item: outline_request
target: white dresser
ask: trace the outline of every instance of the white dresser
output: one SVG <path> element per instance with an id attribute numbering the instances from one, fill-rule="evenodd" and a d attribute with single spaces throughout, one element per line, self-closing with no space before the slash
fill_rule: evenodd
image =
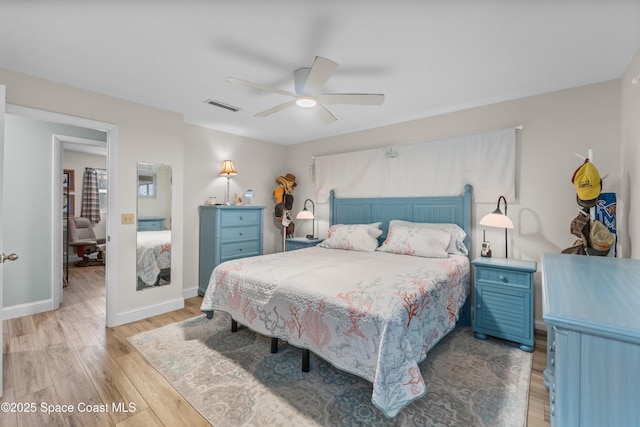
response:
<path id="1" fill-rule="evenodd" d="M 545 384 L 549 389 L 551 426 L 612 427 L 640 426 L 640 260 L 560 254 L 542 254 L 542 286 L 543 318 L 548 327 L 547 368 L 544 373 Z"/>

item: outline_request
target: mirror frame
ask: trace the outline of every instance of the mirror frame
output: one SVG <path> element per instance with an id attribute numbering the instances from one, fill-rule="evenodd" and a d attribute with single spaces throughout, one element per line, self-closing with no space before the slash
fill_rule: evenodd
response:
<path id="1" fill-rule="evenodd" d="M 172 166 L 165 164 L 157 164 L 139 161 L 137 165 L 136 210 L 136 291 L 156 288 L 171 284 L 171 273 L 172 261 L 171 257 L 172 221 Z M 148 195 L 140 194 L 140 189 L 143 184 L 141 177 L 152 177 L 152 183 L 148 178 L 144 180 L 146 184 L 153 186 L 153 194 Z"/>

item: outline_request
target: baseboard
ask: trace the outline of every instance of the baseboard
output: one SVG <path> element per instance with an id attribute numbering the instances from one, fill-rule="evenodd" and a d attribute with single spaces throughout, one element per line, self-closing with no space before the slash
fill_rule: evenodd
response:
<path id="1" fill-rule="evenodd" d="M 52 298 L 47 300 L 43 300 L 30 303 L 14 305 L 12 306 L 2 308 L 2 315 L 4 320 L 16 318 L 26 316 L 54 310 Z"/>
<path id="2" fill-rule="evenodd" d="M 546 334 L 547 329 L 547 325 L 543 322 L 545 321 L 535 320 L 534 323 L 534 329 L 537 331 L 545 332 Z"/>
<path id="3" fill-rule="evenodd" d="M 176 299 L 159 304 L 138 309 L 123 313 L 117 314 L 109 326 L 114 327 L 144 319 L 176 310 L 184 308 L 184 298 L 178 298 Z"/>
<path id="4" fill-rule="evenodd" d="M 183 289 L 183 298 L 185 299 L 193 297 L 198 296 L 198 289 L 199 289 L 196 285 L 196 287 L 185 289 Z"/>

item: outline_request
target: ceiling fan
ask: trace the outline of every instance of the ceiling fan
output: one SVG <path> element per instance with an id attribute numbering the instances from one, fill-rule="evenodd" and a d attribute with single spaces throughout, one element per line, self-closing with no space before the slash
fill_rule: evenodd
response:
<path id="1" fill-rule="evenodd" d="M 286 96 L 292 98 L 290 101 L 280 104 L 256 114 L 257 117 L 265 117 L 293 106 L 312 109 L 323 122 L 328 124 L 337 120 L 335 116 L 323 105 L 326 104 L 380 105 L 384 102 L 384 94 L 342 93 L 321 93 L 322 89 L 338 65 L 337 63 L 324 57 L 316 56 L 311 68 L 299 68 L 294 73 L 295 93 L 255 83 L 232 77 L 226 78 L 227 82 L 241 85 Z"/>

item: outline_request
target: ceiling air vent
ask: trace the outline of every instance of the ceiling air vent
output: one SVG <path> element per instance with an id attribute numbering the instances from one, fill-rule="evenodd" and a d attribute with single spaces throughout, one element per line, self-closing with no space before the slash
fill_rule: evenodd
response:
<path id="1" fill-rule="evenodd" d="M 237 112 L 241 110 L 240 108 L 223 103 L 219 101 L 217 101 L 210 99 L 208 99 L 204 101 L 204 102 L 209 105 L 225 109 L 230 111 Z"/>

